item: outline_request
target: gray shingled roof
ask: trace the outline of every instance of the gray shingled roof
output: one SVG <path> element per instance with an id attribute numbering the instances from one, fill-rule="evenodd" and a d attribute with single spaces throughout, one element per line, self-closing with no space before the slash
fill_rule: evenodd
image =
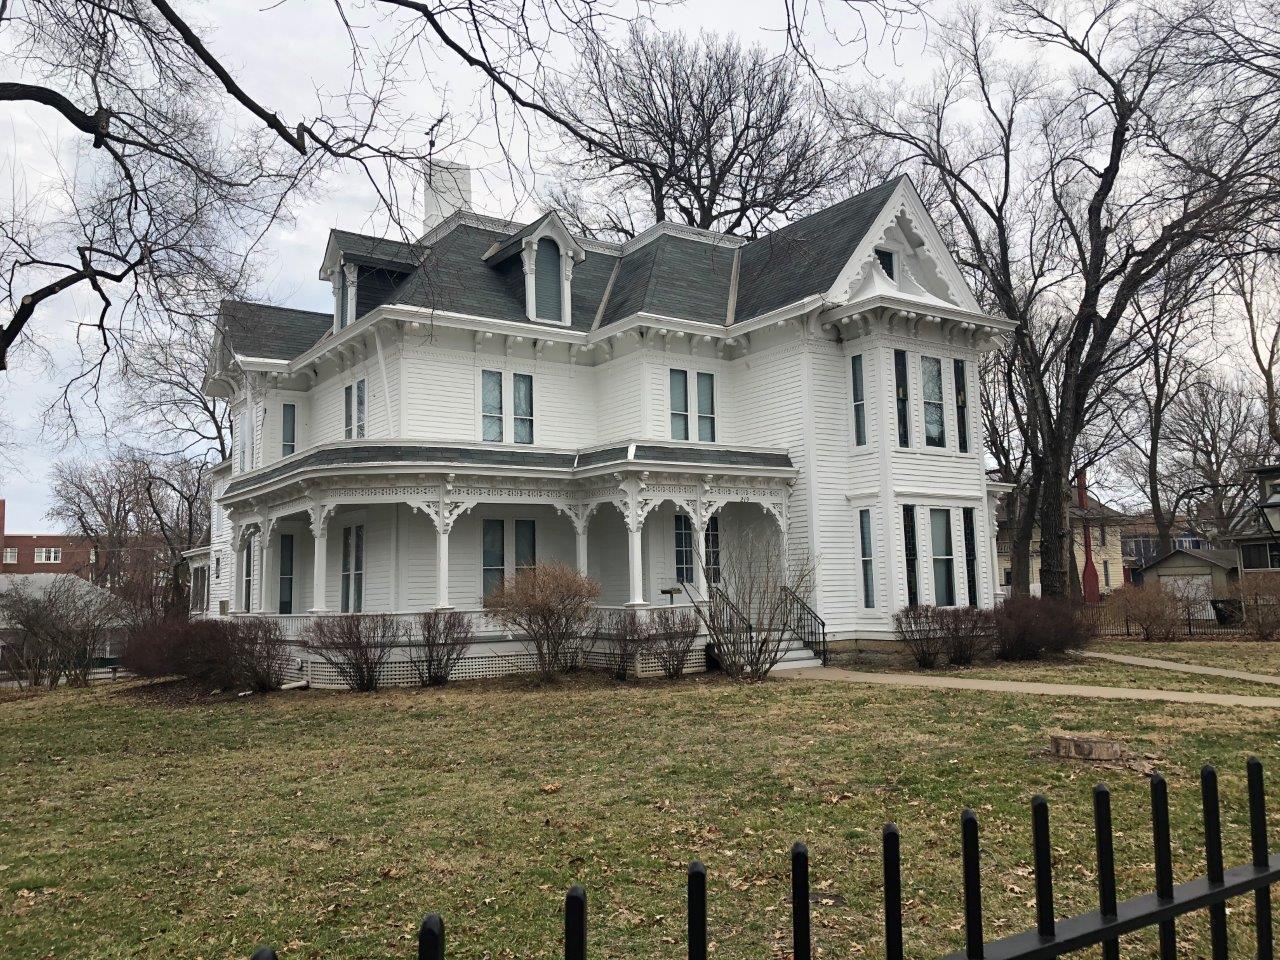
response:
<path id="1" fill-rule="evenodd" d="M 897 187 L 899 178 L 857 195 L 737 248 L 663 233 L 622 257 L 593 250 L 574 268 L 571 306 L 572 330 L 589 331 L 599 313 L 602 327 L 639 312 L 718 325 L 727 323 L 735 257 L 738 261 L 738 283 L 733 322 L 745 321 L 828 290 Z M 553 214 L 547 213 L 513 235 L 462 222 L 429 247 L 338 230 L 332 231 L 331 241 L 349 260 L 376 266 L 401 266 L 410 274 L 381 301 L 501 320 L 527 322 L 521 262 L 499 256 Z M 281 359 L 294 358 L 313 345 L 331 324 L 327 315 L 238 302 L 230 311 L 227 336 L 238 354 Z M 611 289 L 608 280 L 618 270 Z"/>
<path id="2" fill-rule="evenodd" d="M 1146 565 L 1142 570 L 1148 570 L 1177 554 L 1185 554 L 1228 570 L 1236 568 L 1238 564 L 1238 556 L 1236 550 L 1215 548 L 1207 549 L 1194 549 L 1178 547 Z"/>
<path id="3" fill-rule="evenodd" d="M 219 320 L 225 342 L 235 355 L 267 359 L 291 360 L 305 352 L 332 328 L 333 316 L 329 314 L 241 301 L 222 301 Z"/>
<path id="4" fill-rule="evenodd" d="M 829 289 L 899 184 L 899 177 L 836 204 L 777 230 L 741 248 L 735 322 L 747 320 Z"/>

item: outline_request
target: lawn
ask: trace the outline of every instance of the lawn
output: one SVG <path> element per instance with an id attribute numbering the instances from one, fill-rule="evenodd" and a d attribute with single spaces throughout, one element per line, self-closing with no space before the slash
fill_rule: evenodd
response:
<path id="1" fill-rule="evenodd" d="M 1105 652 L 1168 660 L 1256 673 L 1280 675 L 1280 643 L 1267 643 L 1244 641 L 1180 641 L 1164 644 L 1114 640 L 1105 640 L 1094 645 L 1096 649 Z"/>
<path id="2" fill-rule="evenodd" d="M 1250 752 L 1274 764 L 1270 801 L 1280 799 L 1280 711 L 922 691 L 796 680 L 739 687 L 715 678 L 622 686 L 587 675 L 544 689 L 510 681 L 364 695 L 310 692 L 172 703 L 133 683 L 0 700 L 0 958 L 246 958 L 259 941 L 274 942 L 286 957 L 368 959 L 412 956 L 415 924 L 429 910 L 445 916 L 450 956 L 472 959 L 558 956 L 563 892 L 576 881 L 589 890 L 590 953 L 601 958 L 677 958 L 683 954 L 683 868 L 694 857 L 707 862 L 715 959 L 788 955 L 787 849 L 798 838 L 809 843 L 813 864 L 815 945 L 825 957 L 875 956 L 880 947 L 879 834 L 887 818 L 902 828 L 909 956 L 937 956 L 961 943 L 959 812 L 972 805 L 982 817 L 988 932 L 1009 934 L 1033 921 L 1027 806 L 1033 792 L 1046 792 L 1052 806 L 1059 911 L 1076 912 L 1094 907 L 1089 788 L 1104 777 L 1113 787 L 1122 896 L 1150 890 L 1151 861 L 1144 763 L 1155 763 L 1170 778 L 1179 880 L 1201 869 L 1197 771 L 1206 760 L 1222 768 L 1227 859 L 1247 859 L 1243 767 Z M 1045 756 L 1047 731 L 1060 728 L 1101 732 L 1125 742 L 1140 762 L 1106 770 Z M 1247 955 L 1249 903 L 1232 910 L 1233 955 Z M 1204 922 L 1181 923 L 1185 955 L 1204 955 Z M 1151 955 L 1151 936 L 1127 944 L 1125 957 Z"/>

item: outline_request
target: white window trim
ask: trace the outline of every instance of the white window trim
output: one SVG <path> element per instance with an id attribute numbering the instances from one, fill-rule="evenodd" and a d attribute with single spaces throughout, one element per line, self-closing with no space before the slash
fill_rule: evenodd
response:
<path id="1" fill-rule="evenodd" d="M 478 442 L 495 445 L 499 444 L 529 447 L 538 446 L 541 430 L 541 419 L 538 398 L 538 377 L 534 369 L 522 369 L 502 364 L 487 364 L 477 369 L 475 381 L 475 434 Z M 500 440 L 485 440 L 484 435 L 485 416 L 495 416 L 484 412 L 484 372 L 498 373 L 500 381 L 502 435 Z M 532 440 L 527 443 L 516 440 L 515 390 L 514 386 L 516 374 L 530 377 L 533 411 L 532 422 Z"/>
<path id="2" fill-rule="evenodd" d="M 60 547 L 35 547 L 34 562 L 38 564 L 57 564 L 62 562 L 62 551 Z"/>
<path id="3" fill-rule="evenodd" d="M 349 440 L 365 439 L 367 435 L 367 426 L 370 401 L 367 377 L 357 377 L 344 385 L 342 394 L 344 439 Z M 363 412 L 360 408 L 360 387 L 363 383 L 364 399 Z"/>
<path id="4" fill-rule="evenodd" d="M 517 571 L 516 560 L 516 524 L 525 521 L 532 523 L 534 532 L 534 561 L 536 565 L 539 561 L 539 543 L 541 539 L 537 517 L 523 515 L 501 516 L 481 515 L 477 525 L 476 542 L 479 561 L 477 565 L 478 579 L 476 586 L 477 594 L 483 599 L 485 569 L 496 569 L 486 567 L 484 561 L 484 527 L 486 521 L 495 521 L 501 523 L 503 528 L 503 579 L 506 583 L 513 579 Z"/>
<path id="5" fill-rule="evenodd" d="M 13 564 L 18 562 L 18 551 L 16 547 L 5 547 L 3 553 L 3 562 L 7 564 Z"/>
<path id="6" fill-rule="evenodd" d="M 680 412 L 673 409 L 670 374 L 673 370 L 684 371 L 686 378 L 686 409 L 684 413 L 687 418 L 689 438 L 683 442 L 714 446 L 723 442 L 722 429 L 722 393 L 720 371 L 700 366 L 676 364 L 668 362 L 666 366 L 665 409 L 667 420 L 667 434 L 670 439 L 676 440 L 671 427 L 671 417 Z M 710 416 L 715 439 L 708 441 L 699 440 L 699 373 L 711 376 L 713 412 Z"/>

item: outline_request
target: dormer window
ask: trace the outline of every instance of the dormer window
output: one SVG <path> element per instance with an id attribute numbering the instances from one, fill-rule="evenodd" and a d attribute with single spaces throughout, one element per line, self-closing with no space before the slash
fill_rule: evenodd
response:
<path id="1" fill-rule="evenodd" d="M 535 261 L 535 319 L 556 323 L 563 323 L 562 258 L 561 248 L 552 238 L 544 236 L 537 241 Z"/>
<path id="2" fill-rule="evenodd" d="M 896 268 L 895 257 L 895 253 L 891 250 L 880 248 L 876 248 L 875 253 L 878 261 L 883 271 L 890 280 L 896 279 L 895 268 Z"/>

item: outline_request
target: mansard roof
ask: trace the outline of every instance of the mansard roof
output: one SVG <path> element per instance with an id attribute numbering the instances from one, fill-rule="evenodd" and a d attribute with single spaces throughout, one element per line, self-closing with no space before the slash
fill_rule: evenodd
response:
<path id="1" fill-rule="evenodd" d="M 753 241 L 671 224 L 659 224 L 623 244 L 568 238 L 575 243 L 573 272 L 570 329 L 583 332 L 640 314 L 727 327 L 829 292 L 859 246 L 865 241 L 904 178 L 900 177 L 828 207 Z M 368 267 L 394 270 L 392 281 L 372 294 L 373 304 L 411 306 L 474 317 L 540 325 L 527 317 L 522 263 L 511 255 L 522 238 L 538 233 L 551 221 L 563 232 L 563 223 L 553 210 L 524 226 L 459 210 L 414 244 L 333 229 L 324 262 L 330 269 L 339 258 Z M 276 359 L 293 359 L 315 344 L 332 322 L 327 314 L 237 303 L 229 336 L 236 354 Z"/>
<path id="2" fill-rule="evenodd" d="M 234 355 L 263 359 L 290 360 L 305 352 L 332 328 L 333 318 L 331 314 L 241 301 L 222 301 L 219 320 L 223 341 Z"/>

